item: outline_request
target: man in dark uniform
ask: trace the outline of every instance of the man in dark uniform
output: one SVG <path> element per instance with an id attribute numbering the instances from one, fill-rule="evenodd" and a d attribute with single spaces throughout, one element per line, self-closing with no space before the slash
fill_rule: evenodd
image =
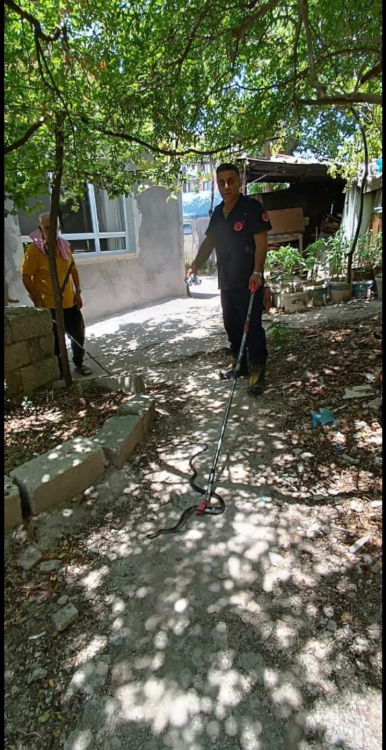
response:
<path id="1" fill-rule="evenodd" d="M 240 376 L 250 375 L 248 393 L 259 396 L 264 390 L 267 353 L 265 333 L 262 323 L 264 284 L 263 272 L 267 251 L 267 233 L 271 228 L 268 216 L 259 202 L 240 193 L 240 177 L 238 168 L 231 164 L 222 164 L 216 169 L 218 189 L 223 200 L 215 209 L 211 217 L 206 233 L 206 237 L 199 249 L 195 259 L 187 271 L 186 278 L 197 271 L 208 259 L 214 248 L 216 249 L 218 272 L 218 283 L 221 294 L 224 327 L 228 335 L 232 356 L 232 361 L 228 369 L 219 374 L 224 379 L 233 378 L 237 358 L 240 348 L 250 296 L 251 284 L 255 284 L 256 289 L 246 348 L 241 365 Z"/>

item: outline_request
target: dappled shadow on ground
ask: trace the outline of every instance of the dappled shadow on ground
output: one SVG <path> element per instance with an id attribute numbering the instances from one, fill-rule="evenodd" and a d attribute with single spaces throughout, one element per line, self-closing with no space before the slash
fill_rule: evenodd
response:
<path id="1" fill-rule="evenodd" d="M 54 640 L 48 677 L 64 673 L 51 705 L 60 716 L 65 750 L 208 750 L 214 746 L 224 750 L 356 750 L 380 747 L 380 581 L 372 569 L 379 556 L 379 508 L 370 503 L 380 496 L 379 473 L 338 464 L 333 447 L 308 449 L 312 439 L 304 425 L 311 420 L 308 407 L 291 401 L 302 387 L 292 350 L 271 360 L 272 381 L 276 360 L 281 369 L 262 400 L 248 398 L 244 379 L 239 382 L 219 465 L 217 489 L 226 501 L 226 512 L 217 518 L 193 518 L 186 533 L 148 540 L 146 534 L 158 527 L 174 525 L 185 508 L 199 500 L 189 487 L 189 460 L 206 442 L 208 450 L 195 459 L 201 486 L 207 479 L 229 387 L 217 380 L 214 357 L 190 358 L 181 368 L 149 369 L 151 390 L 157 401 L 158 418 L 151 440 L 121 472 L 110 471 L 103 484 L 87 492 L 79 511 L 89 526 L 76 535 L 77 550 L 63 564 L 61 591 L 75 601 L 81 615 L 73 626 Z M 338 529 L 353 493 L 366 507 L 363 513 L 370 527 L 370 540 L 354 554 L 349 551 L 353 538 Z M 24 739 L 26 750 L 59 747 L 52 738 L 54 714 L 46 725 L 38 743 L 35 736 Z M 313 363 L 307 368 L 311 397 L 324 406 L 333 389 L 320 393 L 318 381 L 312 384 Z M 28 694 L 19 689 L 19 710 L 28 710 Z M 42 541 L 48 517 L 38 522 Z M 36 631 L 48 616 L 43 607 Z M 29 649 L 41 650 L 30 640 Z"/>
<path id="2" fill-rule="evenodd" d="M 206 350 L 210 351 L 217 343 L 219 337 L 225 341 L 225 336 L 221 328 L 220 299 L 215 278 L 205 279 L 201 287 L 196 287 L 190 298 L 179 299 L 148 307 L 106 320 L 87 327 L 86 349 L 114 374 L 134 368 L 141 370 L 159 361 L 168 362 L 183 358 L 187 354 L 187 346 L 191 352 Z M 98 367 L 93 365 L 93 370 L 98 374 Z"/>

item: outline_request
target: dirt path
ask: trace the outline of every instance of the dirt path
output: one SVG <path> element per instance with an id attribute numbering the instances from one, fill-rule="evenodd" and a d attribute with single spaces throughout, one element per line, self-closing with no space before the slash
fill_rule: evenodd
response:
<path id="1" fill-rule="evenodd" d="M 201 485 L 206 481 L 229 388 L 218 380 L 217 368 L 226 361 L 224 351 L 149 363 L 147 381 L 157 403 L 157 421 L 150 440 L 121 471 L 110 470 L 102 484 L 53 514 L 36 520 L 37 543 L 45 559 L 59 560 L 60 569 L 44 575 L 38 566 L 23 574 L 17 564 L 25 545 L 22 535 L 6 542 L 6 748 L 20 750 L 132 750 L 305 750 L 381 750 L 381 667 L 380 662 L 381 506 L 380 424 L 368 404 L 376 395 L 344 402 L 345 387 L 363 384 L 365 372 L 374 373 L 380 361 L 372 331 L 381 326 L 377 307 L 362 307 L 362 315 L 329 316 L 328 320 L 285 336 L 278 351 L 270 345 L 269 386 L 263 399 L 250 400 L 243 380 L 238 384 L 218 473 L 218 490 L 227 503 L 226 512 L 216 519 L 194 518 L 185 534 L 148 540 L 145 534 L 161 526 L 171 526 L 198 497 L 189 487 L 189 458 L 206 443 L 209 449 L 196 459 Z M 66 631 L 52 635 L 48 621 L 65 594 L 80 614 Z M 340 424 L 312 430 L 310 410 L 329 406 Z M 357 553 L 349 552 L 354 541 L 369 537 Z"/>

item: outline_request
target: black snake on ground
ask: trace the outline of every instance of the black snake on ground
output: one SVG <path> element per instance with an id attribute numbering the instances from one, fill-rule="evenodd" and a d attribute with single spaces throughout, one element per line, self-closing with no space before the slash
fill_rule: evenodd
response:
<path id="1" fill-rule="evenodd" d="M 153 533 L 145 535 L 150 539 L 154 539 L 163 534 L 167 534 L 176 533 L 183 530 L 186 526 L 189 519 L 193 514 L 204 515 L 209 515 L 213 516 L 222 514 L 225 510 L 225 503 L 222 497 L 217 493 L 212 491 L 209 498 L 215 498 L 219 501 L 219 505 L 208 505 L 203 507 L 202 504 L 193 505 L 186 509 L 182 514 L 178 522 L 173 527 L 163 528 Z M 197 471 L 193 464 L 193 460 L 199 455 L 207 450 L 208 447 L 205 443 L 203 449 L 189 459 L 189 464 L 193 473 L 189 479 L 189 483 L 193 490 L 204 496 L 207 494 L 205 490 L 194 483 L 197 476 Z"/>

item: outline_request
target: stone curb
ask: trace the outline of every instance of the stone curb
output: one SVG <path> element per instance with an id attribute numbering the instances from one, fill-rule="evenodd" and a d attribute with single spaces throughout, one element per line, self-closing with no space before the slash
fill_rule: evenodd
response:
<path id="1" fill-rule="evenodd" d="M 139 395 L 133 397 L 119 407 L 117 415 L 107 420 L 97 435 L 92 438 L 79 437 L 65 443 L 23 464 L 10 472 L 10 477 L 4 476 L 4 497 L 5 531 L 23 522 L 22 516 L 32 512 L 35 516 L 61 502 L 69 501 L 89 487 L 98 483 L 104 476 L 104 457 L 117 468 L 121 468 L 152 426 L 155 416 L 155 400 L 148 396 Z"/>
<path id="2" fill-rule="evenodd" d="M 121 468 L 139 443 L 143 440 L 146 434 L 151 428 L 155 415 L 155 401 L 147 396 L 142 395 L 134 397 L 118 408 L 117 415 L 107 420 L 101 430 L 92 440 L 102 447 L 107 460 L 117 468 Z"/>
<path id="3" fill-rule="evenodd" d="M 70 500 L 91 486 L 102 480 L 104 473 L 104 460 L 103 451 L 91 439 L 78 437 L 59 446 L 23 464 L 11 472 L 10 475 L 19 488 L 23 510 L 31 512 L 36 515 L 61 502 Z"/>
<path id="4" fill-rule="evenodd" d="M 132 375 L 125 373 L 120 373 L 122 374 L 109 376 L 107 375 L 94 375 L 81 380 L 77 378 L 75 382 L 82 388 L 87 388 L 90 383 L 104 390 L 112 392 L 120 392 L 135 394 L 142 394 L 145 392 L 146 388 L 142 375 Z"/>

